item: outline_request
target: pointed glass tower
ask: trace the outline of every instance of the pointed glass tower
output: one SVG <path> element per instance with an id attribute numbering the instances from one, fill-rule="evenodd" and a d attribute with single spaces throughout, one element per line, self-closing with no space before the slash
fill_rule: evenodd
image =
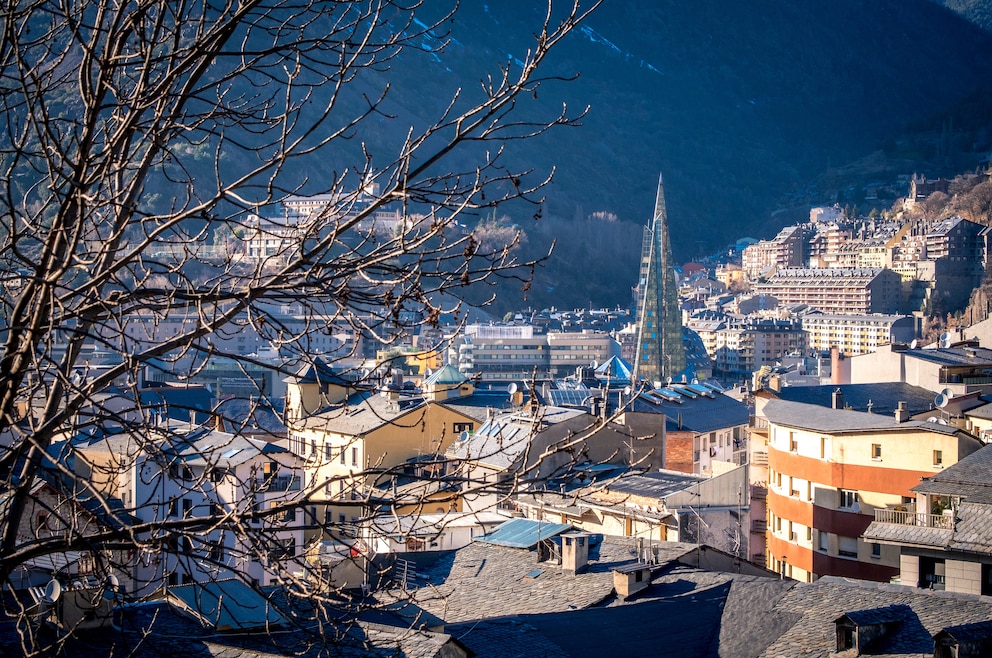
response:
<path id="1" fill-rule="evenodd" d="M 654 215 L 651 225 L 645 228 L 638 288 L 638 338 L 634 368 L 635 381 L 642 379 L 651 383 L 663 381 L 680 373 L 686 368 L 686 358 L 682 338 L 681 314 L 679 309 L 678 294 L 672 260 L 662 175 L 659 177 Z"/>

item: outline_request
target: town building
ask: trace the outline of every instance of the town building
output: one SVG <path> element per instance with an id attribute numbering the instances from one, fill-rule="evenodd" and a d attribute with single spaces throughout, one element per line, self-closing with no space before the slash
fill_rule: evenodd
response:
<path id="1" fill-rule="evenodd" d="M 988 392 L 992 389 L 992 349 L 970 346 L 956 347 L 912 348 L 902 344 L 882 345 L 873 353 L 859 355 L 846 360 L 849 374 L 846 380 L 852 383 L 892 382 L 904 382 L 935 392 L 946 390 L 955 396 L 976 391 Z M 844 379 L 837 383 L 845 383 Z"/>
<path id="2" fill-rule="evenodd" d="M 826 313 L 847 313 L 860 314 L 883 313 L 892 314 L 897 313 L 902 309 L 903 288 L 900 276 L 889 269 L 794 268 L 779 270 L 764 283 L 755 284 L 752 288 L 755 292 L 776 297 L 782 305 L 804 304 Z"/>
<path id="3" fill-rule="evenodd" d="M 882 345 L 897 343 L 910 344 L 916 337 L 916 320 L 912 316 L 877 314 L 866 314 L 810 313 L 802 316 L 801 325 L 808 337 L 808 349 L 816 351 L 826 351 L 836 346 L 841 353 L 851 356 L 874 352 Z"/>
<path id="4" fill-rule="evenodd" d="M 864 532 L 864 541 L 899 550 L 899 579 L 902 584 L 914 587 L 992 597 L 992 460 L 992 447 L 986 446 L 926 478 L 913 488 L 914 497 L 905 503 L 875 509 L 873 521 Z"/>
<path id="5" fill-rule="evenodd" d="M 747 376 L 764 366 L 772 366 L 788 354 L 804 354 L 807 349 L 807 335 L 799 320 L 787 319 L 759 318 L 748 316 L 741 318 L 730 318 L 726 325 L 715 332 L 714 371 L 726 374 Z"/>
<path id="6" fill-rule="evenodd" d="M 785 576 L 808 581 L 828 575 L 886 581 L 899 573 L 899 551 L 860 539 L 874 517 L 873 510 L 904 505 L 914 498 L 911 489 L 923 479 L 982 448 L 979 439 L 962 429 L 933 422 L 908 420 L 907 411 L 897 410 L 893 416 L 845 410 L 840 399 L 834 408 L 770 399 L 757 405 L 755 412 L 767 421 L 767 426 L 752 428 L 751 441 L 767 441 L 768 486 L 767 505 L 766 565 L 775 570 L 784 570 Z"/>
<path id="7" fill-rule="evenodd" d="M 525 324 L 519 325 L 494 324 L 490 325 L 469 325 L 461 335 L 452 340 L 448 352 L 448 362 L 465 374 L 486 382 L 517 382 L 568 376 L 577 368 L 605 362 L 620 352 L 620 346 L 610 334 L 604 331 L 584 329 L 576 332 L 544 332 L 537 327 Z"/>
<path id="8" fill-rule="evenodd" d="M 722 392 L 718 385 L 707 383 L 673 383 L 667 386 L 643 391 L 632 400 L 617 418 L 617 422 L 631 428 L 633 436 L 644 436 L 644 428 L 655 428 L 658 433 L 660 416 L 664 416 L 664 468 L 685 473 L 706 475 L 717 474 L 746 463 L 747 451 L 746 429 L 749 421 L 749 412 L 745 405 Z"/>
<path id="9" fill-rule="evenodd" d="M 805 227 L 796 225 L 783 228 L 771 241 L 761 241 L 746 247 L 742 253 L 742 269 L 747 279 L 753 282 L 772 275 L 779 269 L 801 267 L 805 264 L 807 256 L 806 232 Z"/>
<path id="10" fill-rule="evenodd" d="M 354 392 L 345 381 L 305 371 L 291 381 L 287 398 L 287 421 L 290 451 L 304 461 L 308 486 L 314 490 L 310 500 L 318 518 L 354 533 L 360 520 L 380 507 L 391 509 L 388 491 L 383 495 L 377 487 L 402 474 L 408 460 L 422 456 L 442 455 L 461 434 L 476 431 L 485 420 L 491 406 L 509 403 L 505 393 L 498 399 L 491 396 L 474 396 L 475 388 L 471 381 L 451 366 L 446 366 L 425 380 L 420 388 L 404 388 L 401 382 L 393 380 L 379 390 Z"/>
<path id="11" fill-rule="evenodd" d="M 127 433 L 112 434 L 75 446 L 74 473 L 103 494 L 120 500 L 139 523 L 163 523 L 183 519 L 214 519 L 224 514 L 243 515 L 245 527 L 266 534 L 266 548 L 260 551 L 252 536 L 206 528 L 203 532 L 177 533 L 175 544 L 164 547 L 152 544 L 147 552 L 135 553 L 129 580 L 134 583 L 134 594 L 145 595 L 163 586 L 205 581 L 238 574 L 267 587 L 303 569 L 304 528 L 310 521 L 298 508 L 307 491 L 302 461 L 281 445 L 213 429 L 173 423 L 170 428 L 163 425 L 158 437 L 137 437 Z"/>

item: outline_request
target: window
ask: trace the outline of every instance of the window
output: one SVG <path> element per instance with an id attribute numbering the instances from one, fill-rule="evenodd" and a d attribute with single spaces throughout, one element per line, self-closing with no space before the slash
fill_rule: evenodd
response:
<path id="1" fill-rule="evenodd" d="M 351 452 L 351 460 L 353 466 L 358 466 L 358 447 L 352 447 Z"/>
<path id="2" fill-rule="evenodd" d="M 798 444 L 793 432 L 789 432 L 789 448 L 790 452 L 797 452 L 798 448 Z"/>
<path id="3" fill-rule="evenodd" d="M 454 423 L 453 430 L 455 434 L 459 434 L 463 432 L 472 432 L 474 428 L 474 423 Z"/>
<path id="4" fill-rule="evenodd" d="M 838 490 L 839 498 L 838 506 L 841 508 L 846 508 L 855 509 L 859 507 L 858 502 L 858 493 L 855 491 L 840 489 Z"/>
<path id="5" fill-rule="evenodd" d="M 881 460 L 882 456 L 882 448 L 881 444 L 872 444 L 871 449 L 871 455 L 873 460 Z"/>
<path id="6" fill-rule="evenodd" d="M 826 452 L 827 454 L 826 445 L 827 441 L 826 437 L 820 437 L 820 459 L 826 459 Z"/>
<path id="7" fill-rule="evenodd" d="M 933 450 L 933 465 L 936 467 L 942 467 L 942 450 Z"/>
<path id="8" fill-rule="evenodd" d="M 171 498 L 168 504 L 168 517 L 176 517 L 179 515 L 178 510 L 178 498 Z"/>
<path id="9" fill-rule="evenodd" d="M 871 543 L 871 556 L 874 558 L 881 558 L 881 545 L 878 543 Z"/>
<path id="10" fill-rule="evenodd" d="M 342 446 L 340 453 L 340 462 L 343 466 L 346 462 L 346 448 Z"/>
<path id="11" fill-rule="evenodd" d="M 840 556 L 857 558 L 858 554 L 858 542 L 857 538 L 845 537 L 838 537 L 839 542 L 838 551 Z"/>

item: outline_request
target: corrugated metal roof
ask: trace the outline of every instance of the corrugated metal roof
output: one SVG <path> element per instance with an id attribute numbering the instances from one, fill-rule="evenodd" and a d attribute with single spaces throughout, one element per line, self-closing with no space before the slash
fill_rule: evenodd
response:
<path id="1" fill-rule="evenodd" d="M 560 534 L 573 528 L 570 524 L 561 524 L 545 522 L 522 518 L 512 519 L 501 525 L 492 532 L 480 537 L 476 541 L 495 545 L 519 548 L 531 548 L 537 545 L 540 541 Z"/>
<path id="2" fill-rule="evenodd" d="M 232 579 L 168 587 L 168 599 L 170 603 L 197 618 L 202 623 L 219 631 L 248 630 L 283 624 L 287 621 L 282 614 L 270 606 L 266 599 L 240 581 Z"/>

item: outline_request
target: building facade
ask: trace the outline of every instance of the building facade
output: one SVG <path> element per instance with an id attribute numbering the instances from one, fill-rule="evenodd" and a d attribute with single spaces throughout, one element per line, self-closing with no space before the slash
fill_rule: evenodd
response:
<path id="1" fill-rule="evenodd" d="M 874 509 L 902 506 L 914 499 L 912 488 L 924 479 L 982 447 L 978 439 L 963 430 L 945 425 L 770 399 L 762 405 L 760 413 L 766 420 L 768 474 L 766 556 L 768 567 L 795 579 L 809 582 L 826 574 L 886 582 L 899 573 L 899 550 L 862 540 L 861 536 L 874 518 Z"/>

